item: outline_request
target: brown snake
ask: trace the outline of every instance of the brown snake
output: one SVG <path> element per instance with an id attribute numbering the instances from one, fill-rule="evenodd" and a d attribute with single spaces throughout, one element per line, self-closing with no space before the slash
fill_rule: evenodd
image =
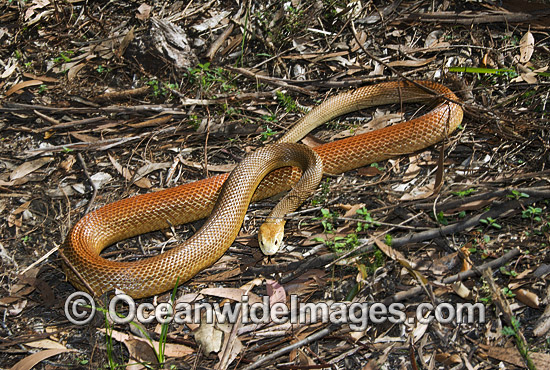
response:
<path id="1" fill-rule="evenodd" d="M 310 162 L 316 162 L 300 144 L 277 144 L 258 150 L 244 160 L 248 164 L 236 168 L 231 174 L 224 174 L 157 192 L 141 195 L 111 203 L 83 217 L 71 230 L 61 250 L 71 267 L 65 266 L 65 271 L 70 281 L 79 288 L 86 289 L 84 281 L 94 294 L 99 295 L 117 287 L 136 299 L 164 292 L 186 281 L 221 257 L 233 242 L 240 228 L 249 203 L 272 196 L 289 189 L 301 179 L 302 171 L 297 166 L 307 169 Z M 417 81 L 433 93 L 429 93 L 410 82 L 389 82 L 360 88 L 331 97 L 305 115 L 278 143 L 296 142 L 317 126 L 341 115 L 371 106 L 403 102 L 439 103 L 429 113 L 415 119 L 374 131 L 318 146 L 312 150 L 320 157 L 324 174 L 337 174 L 392 157 L 417 151 L 439 142 L 452 132 L 462 121 L 463 113 L 456 96 L 444 86 L 430 81 Z M 103 259 L 99 254 L 105 247 L 126 238 L 203 218 L 212 214 L 200 230 L 182 244 L 164 253 L 135 262 L 120 262 Z M 298 190 L 298 204 L 314 189 Z M 310 178 L 304 177 L 300 180 L 311 185 L 316 181 L 314 173 Z M 219 198 L 220 190 L 228 177 L 230 178 Z M 268 160 L 265 154 L 275 155 Z M 289 152 L 300 152 L 293 157 Z"/>

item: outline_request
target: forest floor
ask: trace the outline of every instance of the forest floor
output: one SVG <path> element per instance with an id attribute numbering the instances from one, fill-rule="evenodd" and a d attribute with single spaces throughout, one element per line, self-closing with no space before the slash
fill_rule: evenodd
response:
<path id="1" fill-rule="evenodd" d="M 548 369 L 550 358 L 550 9 L 549 1 L 353 1 L 349 0 L 231 1 L 140 2 L 35 1 L 4 1 L 0 6 L 0 277 L 0 368 L 31 369 L 83 368 L 248 369 L 480 369 L 513 368 Z M 235 323 L 178 322 L 120 323 L 105 316 L 104 300 L 95 296 L 98 312 L 86 325 L 74 324 L 69 296 L 79 290 L 66 280 L 60 249 L 71 229 L 85 214 L 120 199 L 158 191 L 230 171 L 246 154 L 274 141 L 310 109 L 340 92 L 383 81 L 435 80 L 455 92 L 464 111 L 463 122 L 445 141 L 413 153 L 398 153 L 392 158 L 334 176 L 325 176 L 317 190 L 286 222 L 285 249 L 268 260 L 258 249 L 257 229 L 278 200 L 272 198 L 251 204 L 238 237 L 222 258 L 174 291 L 138 300 L 139 305 L 174 301 L 194 310 L 200 304 L 235 308 L 247 291 L 250 302 L 267 302 L 264 310 L 278 303 L 293 310 L 293 302 L 326 305 L 328 318 L 309 314 L 297 322 L 280 322 L 269 315 L 258 324 L 236 319 Z M 399 103 L 352 112 L 316 129 L 302 141 L 314 146 L 418 117 L 429 112 L 433 105 Z M 120 261 L 140 260 L 174 246 L 191 236 L 203 220 L 123 240 L 103 251 L 102 257 Z M 472 320 L 460 320 L 459 309 L 472 309 Z M 129 308 L 120 302 L 116 311 L 127 316 Z"/>

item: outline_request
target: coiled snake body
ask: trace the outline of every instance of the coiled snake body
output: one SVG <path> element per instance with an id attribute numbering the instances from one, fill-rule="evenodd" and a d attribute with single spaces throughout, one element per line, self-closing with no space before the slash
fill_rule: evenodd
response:
<path id="1" fill-rule="evenodd" d="M 418 118 L 378 130 L 321 145 L 313 149 L 318 156 L 312 155 L 299 144 L 277 144 L 261 149 L 245 159 L 246 165 L 238 167 L 232 172 L 157 192 L 141 195 L 111 203 L 83 217 L 71 230 L 61 250 L 71 267 L 64 267 L 70 281 L 79 288 L 86 289 L 82 279 L 95 294 L 100 295 L 117 287 L 136 299 L 164 292 L 185 281 L 220 258 L 233 242 L 240 228 L 249 203 L 272 196 L 289 189 L 300 180 L 305 188 L 296 187 L 292 207 L 297 207 L 314 188 L 320 177 L 321 167 L 309 166 L 317 162 L 317 156 L 322 160 L 322 171 L 327 174 L 337 174 L 378 161 L 419 150 L 434 144 L 446 137 L 461 123 L 463 113 L 456 96 L 444 86 L 430 81 L 417 81 L 421 85 L 439 95 L 433 95 L 411 82 L 390 82 L 364 87 L 329 98 L 306 115 L 277 142 L 284 143 L 296 142 L 317 126 L 341 115 L 371 106 L 401 102 L 439 102 L 432 111 Z M 199 231 L 181 245 L 156 256 L 133 262 L 119 262 L 104 259 L 98 255 L 106 246 L 130 237 L 207 217 L 212 214 Z M 220 190 L 226 179 L 228 183 L 220 196 Z M 302 172 L 299 167 L 306 171 L 301 181 Z"/>

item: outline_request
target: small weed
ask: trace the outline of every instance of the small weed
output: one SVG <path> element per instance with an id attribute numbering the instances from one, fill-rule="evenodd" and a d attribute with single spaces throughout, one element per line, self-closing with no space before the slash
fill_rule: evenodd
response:
<path id="1" fill-rule="evenodd" d="M 390 234 L 386 234 L 385 237 L 385 243 L 390 246 L 391 246 L 393 238 L 392 237 Z"/>
<path id="2" fill-rule="evenodd" d="M 270 137 L 276 134 L 278 132 L 272 131 L 271 127 L 265 126 L 265 131 L 261 132 L 261 140 L 264 141 L 265 141 Z"/>
<path id="3" fill-rule="evenodd" d="M 504 266 L 501 266 L 500 268 L 500 272 L 504 275 L 508 276 L 515 277 L 518 275 L 517 272 L 509 270 Z"/>
<path id="4" fill-rule="evenodd" d="M 189 115 L 189 121 L 191 125 L 194 129 L 196 131 L 200 127 L 201 121 L 197 115 L 196 114 L 193 114 Z"/>
<path id="5" fill-rule="evenodd" d="M 378 228 L 379 224 L 375 222 L 372 218 L 370 214 L 364 206 L 356 211 L 356 213 L 362 217 L 365 222 L 358 222 L 357 225 L 356 232 L 359 232 L 364 231 L 368 229 L 373 226 Z"/>
<path id="6" fill-rule="evenodd" d="M 456 195 L 460 197 L 461 198 L 465 197 L 471 194 L 476 192 L 476 189 L 472 188 L 468 188 L 470 189 L 460 191 L 452 192 L 453 195 Z"/>
<path id="7" fill-rule="evenodd" d="M 534 369 L 536 368 L 532 360 L 529 355 L 528 345 L 524 342 L 523 337 L 520 333 L 520 325 L 518 319 L 512 316 L 511 323 L 512 327 L 504 326 L 502 329 L 502 333 L 507 336 L 515 337 L 516 346 L 522 356 L 526 360 L 528 369 Z"/>
<path id="8" fill-rule="evenodd" d="M 112 69 L 111 68 L 107 68 L 102 65 L 99 65 L 96 69 L 97 72 L 100 73 L 108 73 L 112 71 Z"/>
<path id="9" fill-rule="evenodd" d="M 322 216 L 315 219 L 320 219 L 323 227 L 323 232 L 326 233 L 332 233 L 334 232 L 333 223 L 332 225 L 333 220 L 337 217 L 337 214 L 331 212 L 329 209 L 325 208 L 321 209 Z"/>
<path id="10" fill-rule="evenodd" d="M 276 91 L 276 95 L 278 100 L 283 106 L 287 112 L 291 112 L 300 111 L 299 110 L 296 103 L 293 98 L 285 94 L 284 92 L 280 91 Z"/>
<path id="11" fill-rule="evenodd" d="M 45 93 L 43 92 L 47 91 L 47 85 L 43 84 L 42 83 L 39 87 L 38 92 L 40 94 Z"/>
<path id="12" fill-rule="evenodd" d="M 330 179 L 326 177 L 325 181 L 321 182 L 321 191 L 319 195 L 314 196 L 314 198 L 311 202 L 312 206 L 316 206 L 325 202 L 330 192 Z"/>
<path id="13" fill-rule="evenodd" d="M 512 290 L 507 287 L 503 287 L 505 288 L 502 288 L 502 292 L 506 297 L 510 298 L 514 298 L 515 296 L 515 295 Z"/>
<path id="14" fill-rule="evenodd" d="M 22 237 L 21 240 L 24 243 L 26 243 L 30 241 L 30 236 L 28 235 L 26 235 Z"/>
<path id="15" fill-rule="evenodd" d="M 513 199 L 518 200 L 522 198 L 528 198 L 529 196 L 528 194 L 521 192 L 520 192 L 516 190 L 512 190 L 512 194 L 508 194 L 507 197 Z"/>
<path id="16" fill-rule="evenodd" d="M 379 165 L 377 162 L 375 162 L 371 164 L 370 167 L 373 167 L 377 169 L 381 172 L 384 172 L 384 167 Z"/>
<path id="17" fill-rule="evenodd" d="M 436 218 L 437 222 L 442 225 L 447 226 L 449 223 L 443 212 L 444 211 L 441 211 L 437 213 Z"/>
<path id="18" fill-rule="evenodd" d="M 497 229 L 497 230 L 502 228 L 502 226 L 500 224 L 496 223 L 496 220 L 490 217 L 486 218 L 488 219 L 480 219 L 479 222 L 493 228 Z"/>
<path id="19" fill-rule="evenodd" d="M 207 62 L 208 63 L 200 63 L 197 67 L 189 69 L 187 76 L 189 80 L 192 84 L 198 84 L 200 88 L 204 91 L 208 91 L 213 88 L 214 85 L 219 84 L 221 89 L 226 92 L 231 91 L 236 89 L 235 85 L 231 84 L 228 79 L 224 74 L 224 70 L 220 67 L 216 68 L 210 68 L 211 64 Z"/>
<path id="20" fill-rule="evenodd" d="M 154 97 L 159 98 L 157 97 L 170 98 L 172 95 L 170 89 L 177 89 L 179 85 L 175 84 L 165 84 L 156 79 L 152 79 L 146 82 L 146 84 L 150 86 L 152 89 L 152 93 L 150 94 Z"/>
<path id="21" fill-rule="evenodd" d="M 60 55 L 57 57 L 53 59 L 53 62 L 57 64 L 60 63 L 67 63 L 72 61 L 73 60 L 69 57 L 72 56 L 74 53 L 74 51 L 68 50 L 69 51 L 61 52 L 60 51 Z"/>
<path id="22" fill-rule="evenodd" d="M 532 220 L 530 221 L 541 222 L 542 220 L 541 216 L 542 214 L 542 209 L 537 207 L 529 206 L 527 210 L 522 211 L 522 218 L 528 218 Z"/>

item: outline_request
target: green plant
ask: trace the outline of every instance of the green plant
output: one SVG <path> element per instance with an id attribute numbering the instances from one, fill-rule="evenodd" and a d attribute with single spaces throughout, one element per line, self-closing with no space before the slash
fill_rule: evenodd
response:
<path id="1" fill-rule="evenodd" d="M 529 206 L 527 210 L 522 211 L 522 218 L 529 218 L 532 220 L 530 221 L 541 222 L 542 220 L 541 216 L 542 214 L 542 209 L 538 207 Z"/>
<path id="2" fill-rule="evenodd" d="M 220 67 L 216 68 L 211 68 L 211 64 L 209 62 L 205 63 L 200 63 L 196 67 L 189 69 L 187 74 L 189 81 L 193 84 L 198 84 L 201 89 L 205 91 L 208 91 L 213 88 L 214 85 L 219 84 L 221 89 L 227 92 L 235 89 L 236 87 L 230 83 L 227 77 L 225 76 L 223 68 Z"/>
<path id="3" fill-rule="evenodd" d="M 384 167 L 380 166 L 377 162 L 375 162 L 371 164 L 370 167 L 373 167 L 377 169 L 381 172 L 384 172 Z"/>
<path id="4" fill-rule="evenodd" d="M 107 68 L 102 65 L 99 65 L 96 69 L 97 72 L 100 73 L 104 73 L 111 72 L 112 70 L 111 68 Z"/>
<path id="5" fill-rule="evenodd" d="M 515 277 L 518 275 L 517 272 L 516 272 L 512 270 L 508 270 L 505 266 L 501 266 L 500 268 L 500 272 L 504 275 Z"/>
<path id="6" fill-rule="evenodd" d="M 527 194 L 516 190 L 512 190 L 512 194 L 508 194 L 507 197 L 510 198 L 517 200 L 521 199 L 522 198 L 527 198 L 530 196 Z"/>
<path id="7" fill-rule="evenodd" d="M 334 233 L 332 221 L 338 216 L 336 214 L 331 212 L 329 209 L 323 208 L 321 211 L 322 216 L 315 219 L 319 219 L 321 220 L 321 224 L 323 227 L 323 232 L 326 233 Z"/>
<path id="8" fill-rule="evenodd" d="M 392 237 L 390 234 L 386 234 L 385 237 L 385 243 L 390 246 L 391 246 L 393 238 Z"/>
<path id="9" fill-rule="evenodd" d="M 516 317 L 511 317 L 511 327 L 505 325 L 502 329 L 502 333 L 507 336 L 515 337 L 516 346 L 522 356 L 526 360 L 528 369 L 536 369 L 535 365 L 529 355 L 529 351 L 527 345 L 524 340 L 522 335 L 520 333 L 520 326 L 519 322 Z"/>
<path id="10" fill-rule="evenodd" d="M 311 202 L 312 206 L 316 206 L 325 202 L 330 192 L 330 179 L 326 177 L 325 181 L 321 181 L 321 192 L 317 195 L 315 195 Z"/>
<path id="11" fill-rule="evenodd" d="M 174 89 L 174 90 L 178 88 L 178 85 L 176 84 L 163 83 L 156 79 L 152 79 L 146 82 L 146 84 L 150 86 L 152 89 L 152 93 L 150 94 L 154 97 L 159 97 L 170 98 L 172 95 L 170 89 Z"/>
<path id="12" fill-rule="evenodd" d="M 374 221 L 370 214 L 364 206 L 356 211 L 357 214 L 360 215 L 365 222 L 358 222 L 357 225 L 356 232 L 360 232 L 368 229 L 373 226 L 378 228 L 379 224 Z"/>
<path id="13" fill-rule="evenodd" d="M 60 52 L 59 56 L 53 59 L 53 62 L 57 64 L 60 63 L 64 62 L 67 63 L 72 61 L 71 57 L 69 56 L 74 54 L 74 51 L 68 50 L 69 51 L 61 52 Z"/>
<path id="14" fill-rule="evenodd" d="M 276 91 L 277 100 L 282 104 L 286 111 L 290 113 L 291 112 L 299 111 L 299 110 L 296 103 L 293 98 L 285 94 L 284 92 L 280 91 Z"/>
<path id="15" fill-rule="evenodd" d="M 501 229 L 502 227 L 500 224 L 496 223 L 496 220 L 490 217 L 485 218 L 487 219 L 480 219 L 479 222 L 488 226 L 488 227 L 492 227 L 496 229 Z"/>
<path id="16" fill-rule="evenodd" d="M 271 130 L 271 128 L 267 126 L 265 126 L 265 131 L 261 132 L 261 140 L 264 141 L 265 141 L 270 137 L 276 134 L 277 132 Z"/>
<path id="17" fill-rule="evenodd" d="M 444 211 L 441 211 L 437 213 L 436 218 L 437 222 L 442 225 L 447 226 L 449 223 L 443 212 Z"/>
<path id="18" fill-rule="evenodd" d="M 476 192 L 476 189 L 472 188 L 468 188 L 470 189 L 460 191 L 452 192 L 453 195 L 456 195 L 462 198 Z"/>

